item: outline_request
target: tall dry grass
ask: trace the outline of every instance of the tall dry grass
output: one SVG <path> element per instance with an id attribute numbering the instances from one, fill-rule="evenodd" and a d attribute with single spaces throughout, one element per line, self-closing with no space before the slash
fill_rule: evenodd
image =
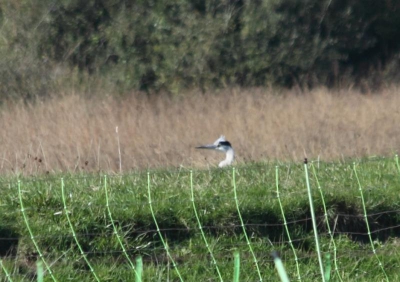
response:
<path id="1" fill-rule="evenodd" d="M 224 156 L 218 152 L 198 151 L 193 147 L 205 143 L 211 143 L 223 133 L 233 145 L 237 154 L 237 162 L 268 160 L 302 160 L 305 156 L 325 160 L 355 156 L 383 155 L 395 152 L 400 144 L 399 110 L 400 88 L 391 88 L 374 95 L 364 95 L 350 91 L 332 92 L 322 89 L 299 95 L 291 93 L 275 94 L 273 90 L 259 89 L 246 90 L 232 89 L 218 93 L 190 94 L 184 97 L 167 98 L 147 97 L 135 95 L 121 99 L 111 98 L 89 99 L 73 94 L 30 105 L 19 103 L 9 104 L 1 109 L 0 116 L 1 129 L 0 173 L 29 173 L 85 170 L 94 171 L 100 170 L 118 172 L 121 166 L 123 171 L 139 168 L 170 166 L 198 167 L 217 164 Z"/>

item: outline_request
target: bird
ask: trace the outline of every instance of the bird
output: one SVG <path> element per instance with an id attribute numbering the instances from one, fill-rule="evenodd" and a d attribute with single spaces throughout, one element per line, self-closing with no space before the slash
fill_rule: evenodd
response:
<path id="1" fill-rule="evenodd" d="M 230 142 L 226 140 L 224 135 L 222 135 L 212 144 L 204 145 L 196 147 L 196 149 L 206 149 L 215 150 L 226 153 L 226 159 L 220 162 L 218 166 L 221 168 L 232 164 L 234 160 L 235 154 Z"/>

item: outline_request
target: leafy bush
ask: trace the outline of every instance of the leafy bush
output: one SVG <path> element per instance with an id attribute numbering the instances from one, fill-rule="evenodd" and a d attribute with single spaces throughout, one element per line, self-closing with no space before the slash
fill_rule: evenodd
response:
<path id="1" fill-rule="evenodd" d="M 48 94 L 52 78 L 54 74 L 49 66 L 50 62 L 45 60 L 39 56 L 37 47 L 40 45 L 38 27 L 40 23 L 46 20 L 42 13 L 44 9 L 48 7 L 50 1 L 42 1 L 39 3 L 33 3 L 30 1 L 0 1 L 0 21 L 1 25 L 0 36 L 0 73 L 0 100 L 12 98 L 19 98 L 30 99 L 37 96 L 44 96 Z"/>
<path id="2" fill-rule="evenodd" d="M 340 81 L 349 80 L 360 84 L 372 75 L 371 86 L 380 86 L 385 79 L 396 81 L 398 65 L 400 22 L 398 15 L 400 4 L 389 2 L 364 1 L 272 0 L 245 1 L 241 0 L 208 1 L 202 0 L 149 1 L 99 0 L 80 1 L 68 0 L 53 2 L 44 0 L 37 6 L 26 0 L 11 3 L 1 2 L 2 36 L 7 39 L 0 47 L 4 59 L 0 67 L 0 71 L 7 79 L 0 89 L 2 93 L 15 93 L 24 97 L 36 93 L 45 93 L 55 80 L 52 74 L 54 68 L 66 64 L 102 81 L 107 81 L 122 93 L 133 89 L 177 92 L 186 88 L 198 88 L 205 89 L 232 85 L 249 86 L 277 85 L 287 87 L 340 86 Z"/>

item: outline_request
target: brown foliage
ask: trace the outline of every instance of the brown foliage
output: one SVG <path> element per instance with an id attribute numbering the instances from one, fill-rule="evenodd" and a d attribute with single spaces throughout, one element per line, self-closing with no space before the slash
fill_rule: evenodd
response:
<path id="1" fill-rule="evenodd" d="M 121 165 L 123 171 L 153 167 L 182 166 L 186 167 L 215 166 L 224 156 L 218 152 L 198 151 L 195 146 L 212 142 L 223 133 L 236 149 L 237 163 L 277 159 L 300 161 L 305 157 L 312 159 L 319 156 L 323 161 L 346 157 L 392 154 L 400 145 L 399 109 L 400 101 L 399 89 L 391 88 L 376 94 L 365 95 L 350 91 L 334 92 L 322 89 L 299 95 L 290 92 L 275 94 L 273 90 L 259 89 L 230 89 L 217 93 L 190 93 L 182 98 L 150 97 L 134 94 L 123 99 L 105 98 L 95 100 L 72 94 L 27 106 L 24 102 L 9 104 L 2 108 L 0 115 L 1 130 L 0 173 L 21 172 L 26 174 L 65 171 L 119 171 L 119 147 L 121 151 Z"/>

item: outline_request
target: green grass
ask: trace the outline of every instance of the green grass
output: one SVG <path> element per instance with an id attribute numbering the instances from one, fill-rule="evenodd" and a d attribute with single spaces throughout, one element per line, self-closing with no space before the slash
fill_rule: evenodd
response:
<path id="1" fill-rule="evenodd" d="M 271 253 L 278 250 L 290 280 L 321 281 L 321 276 L 312 226 L 303 163 L 258 163 L 235 167 L 236 203 L 231 169 L 194 170 L 192 174 L 186 169 L 152 171 L 107 177 L 107 195 L 104 175 L 59 175 L 40 178 L 20 178 L 21 196 L 18 192 L 18 179 L 9 177 L 1 179 L 0 220 L 1 253 L 3 266 L 0 270 L 1 281 L 34 281 L 36 277 L 36 262 L 43 259 L 44 281 L 53 281 L 46 264 L 57 281 L 99 281 L 135 281 L 136 273 L 132 266 L 140 255 L 143 260 L 143 281 L 231 281 L 234 276 L 234 252 L 240 253 L 240 281 L 258 281 L 260 276 L 266 281 L 279 281 Z M 385 281 L 386 276 L 392 281 L 399 280 L 400 255 L 399 246 L 400 204 L 400 174 L 394 159 L 379 158 L 368 160 L 357 160 L 355 167 L 360 183 L 371 234 L 371 242 L 364 218 L 363 202 L 352 162 L 314 163 L 315 176 L 310 166 L 309 174 L 322 255 L 330 253 L 331 281 Z M 276 165 L 279 173 L 279 201 L 277 196 L 276 177 Z M 63 176 L 65 203 L 62 196 L 61 176 Z M 20 195 L 22 200 L 26 221 L 21 210 Z M 326 219 L 332 232 L 330 237 Z M 282 210 L 286 220 L 285 228 Z"/>

